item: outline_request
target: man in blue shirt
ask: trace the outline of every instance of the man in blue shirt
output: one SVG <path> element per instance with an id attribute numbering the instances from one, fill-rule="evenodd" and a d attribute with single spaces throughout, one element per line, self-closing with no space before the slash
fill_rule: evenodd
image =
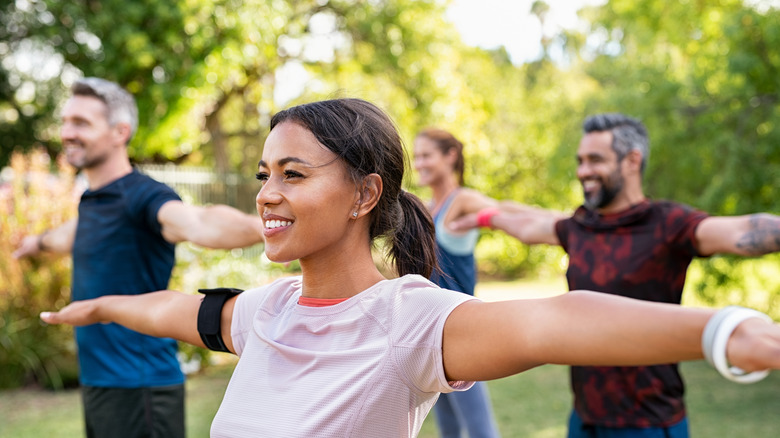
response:
<path id="1" fill-rule="evenodd" d="M 233 248 L 250 246 L 262 241 L 262 223 L 260 218 L 223 205 L 203 207 L 184 204 L 171 188 L 138 172 L 129 161 L 127 146 L 138 126 L 137 107 L 133 96 L 113 82 L 96 78 L 85 78 L 72 85 L 72 94 L 62 110 L 61 138 L 68 162 L 84 173 L 90 185 L 80 199 L 77 218 L 37 236 L 27 236 L 15 253 L 15 257 L 31 256 L 43 250 L 73 254 L 72 300 L 84 300 L 107 294 L 139 294 L 167 288 L 175 260 L 175 242 L 189 241 L 208 248 Z M 146 336 L 114 324 L 98 324 L 75 328 L 87 437 L 184 437 L 184 378 L 176 357 L 177 345 L 174 340 Z"/>

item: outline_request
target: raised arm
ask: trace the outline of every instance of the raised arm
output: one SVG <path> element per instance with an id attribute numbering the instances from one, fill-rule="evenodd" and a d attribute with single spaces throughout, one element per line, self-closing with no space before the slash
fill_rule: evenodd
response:
<path id="1" fill-rule="evenodd" d="M 457 219 L 467 215 L 475 214 L 484 209 L 494 208 L 500 205 L 498 201 L 483 194 L 475 190 L 466 188 L 462 188 L 458 192 L 451 204 L 444 219 L 444 224 L 448 229 L 452 230 L 451 223 Z M 465 229 L 459 231 L 466 231 Z"/>
<path id="2" fill-rule="evenodd" d="M 564 213 L 525 205 L 509 201 L 502 201 L 494 208 L 483 209 L 477 212 L 465 214 L 453 220 L 449 224 L 450 229 L 454 231 L 462 231 L 484 225 L 489 225 L 491 228 L 501 230 L 514 237 L 526 244 L 543 244 L 560 245 L 555 229 L 556 222 L 567 217 Z M 480 220 L 487 223 L 480 224 Z"/>
<path id="3" fill-rule="evenodd" d="M 204 247 L 219 249 L 228 249 L 246 247 L 263 241 L 262 232 L 263 226 L 261 218 L 257 215 L 246 214 L 234 208 L 225 205 L 197 206 L 186 204 L 180 201 L 169 201 L 162 206 L 157 214 L 162 228 L 163 237 L 170 242 L 177 242 L 188 241 Z"/>
<path id="4" fill-rule="evenodd" d="M 157 337 L 166 337 L 175 339 L 205 348 L 197 329 L 197 318 L 203 296 L 186 294 L 179 292 L 166 290 L 137 295 L 111 295 L 89 300 L 75 301 L 56 312 L 42 312 L 40 316 L 43 321 L 52 324 L 67 324 L 75 326 L 82 326 L 99 323 L 116 323 L 138 332 Z M 230 330 L 236 297 L 232 297 L 225 302 L 221 315 L 221 331 L 223 340 L 230 352 L 234 352 Z"/>
<path id="5" fill-rule="evenodd" d="M 76 232 L 77 224 L 77 219 L 74 218 L 55 228 L 46 231 L 38 235 L 26 236 L 12 255 L 16 259 L 35 255 L 43 251 L 58 253 L 68 253 L 72 250 Z"/>
<path id="6" fill-rule="evenodd" d="M 715 216 L 704 219 L 697 228 L 695 234 L 698 252 L 702 255 L 710 255 L 718 253 L 727 253 L 748 256 L 757 256 L 780 251 L 780 217 L 766 213 L 738 216 Z"/>
<path id="7" fill-rule="evenodd" d="M 445 324 L 443 346 L 445 373 L 450 380 L 484 380 L 500 378 L 546 363 L 576 365 L 644 365 L 668 363 L 702 358 L 702 333 L 714 310 L 696 309 L 669 304 L 653 303 L 605 294 L 579 291 L 552 298 L 485 303 L 472 301 L 463 304 L 454 310 Z M 741 323 L 728 342 L 728 358 L 732 364 L 748 371 L 780 367 L 780 327 L 752 317 Z"/>

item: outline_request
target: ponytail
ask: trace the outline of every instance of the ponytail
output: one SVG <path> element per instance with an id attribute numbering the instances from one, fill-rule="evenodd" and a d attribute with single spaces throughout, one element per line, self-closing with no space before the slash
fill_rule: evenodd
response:
<path id="1" fill-rule="evenodd" d="M 434 270 L 438 270 L 435 249 L 435 230 L 433 220 L 421 200 L 411 193 L 401 190 L 399 194 L 397 204 L 400 211 L 400 221 L 393 231 L 391 239 L 392 244 L 389 254 L 399 276 L 410 274 L 419 274 L 429 279 Z"/>

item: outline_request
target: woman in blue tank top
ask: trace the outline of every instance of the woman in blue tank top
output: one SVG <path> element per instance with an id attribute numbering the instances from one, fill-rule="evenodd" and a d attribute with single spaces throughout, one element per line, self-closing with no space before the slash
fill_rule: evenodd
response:
<path id="1" fill-rule="evenodd" d="M 477 204 L 483 205 L 493 201 L 476 191 L 463 187 L 464 160 L 462 143 L 448 132 L 440 129 L 430 128 L 419 132 L 414 141 L 414 165 L 420 185 L 430 187 L 433 195 L 428 207 L 435 223 L 436 235 L 436 252 L 441 271 L 432 273 L 431 280 L 441 287 L 473 295 L 476 282 L 476 269 L 474 257 L 474 250 L 479 234 L 476 228 L 463 233 L 455 233 L 448 230 L 447 222 L 465 213 L 465 207 Z M 437 424 L 442 437 L 461 437 L 461 430 L 467 431 L 469 437 L 498 437 L 499 433 L 492 412 L 487 385 L 479 381 L 472 389 L 462 392 L 442 394 L 434 407 Z"/>

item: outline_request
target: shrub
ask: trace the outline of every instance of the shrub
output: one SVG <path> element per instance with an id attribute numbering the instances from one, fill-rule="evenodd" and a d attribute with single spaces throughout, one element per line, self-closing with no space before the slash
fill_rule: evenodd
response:
<path id="1" fill-rule="evenodd" d="M 53 164 L 44 151 L 35 151 L 26 155 L 14 154 L 0 181 L 0 317 L 0 382 L 0 388 L 11 388 L 34 382 L 50 387 L 62 387 L 73 383 L 78 377 L 72 328 L 61 326 L 47 326 L 39 320 L 38 315 L 41 311 L 63 306 L 67 303 L 70 289 L 70 258 L 48 254 L 16 261 L 11 255 L 25 235 L 40 233 L 61 224 L 76 215 L 78 198 L 81 193 L 74 172 L 61 159 Z"/>

